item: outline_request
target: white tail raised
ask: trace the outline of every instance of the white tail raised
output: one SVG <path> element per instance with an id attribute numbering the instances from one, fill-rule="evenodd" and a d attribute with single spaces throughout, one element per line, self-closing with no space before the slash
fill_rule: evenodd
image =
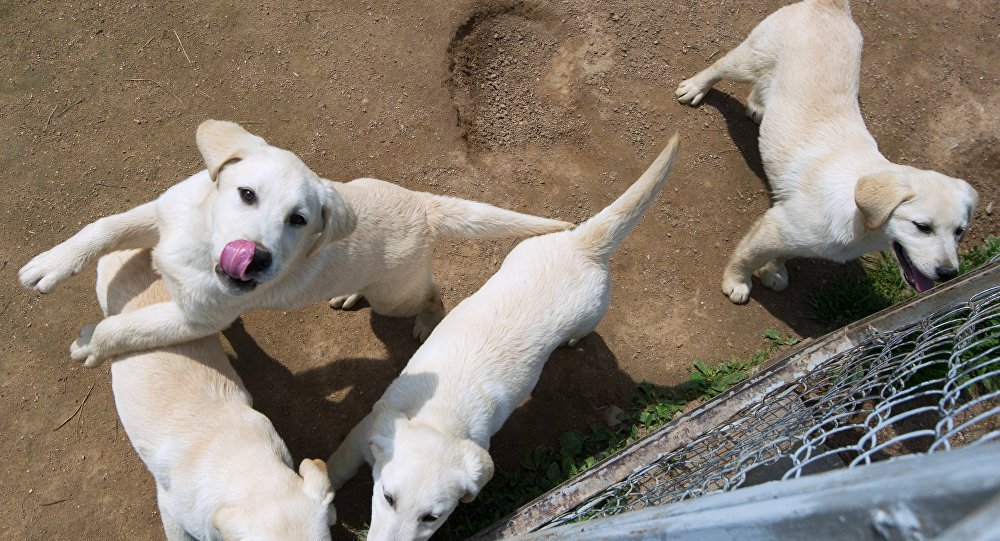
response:
<path id="1" fill-rule="evenodd" d="M 679 137 L 676 133 L 653 163 L 629 189 L 608 207 L 582 224 L 572 233 L 580 239 L 584 249 L 605 260 L 609 258 L 628 234 L 632 231 L 639 219 L 661 190 L 674 164 L 678 148 Z"/>

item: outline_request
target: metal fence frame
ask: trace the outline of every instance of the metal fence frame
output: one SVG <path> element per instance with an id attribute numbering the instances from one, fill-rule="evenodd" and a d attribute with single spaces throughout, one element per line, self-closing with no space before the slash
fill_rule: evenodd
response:
<path id="1" fill-rule="evenodd" d="M 984 475 L 984 465 L 1000 464 L 1000 445 L 979 445 L 944 453 L 925 455 L 909 455 L 855 469 L 846 469 L 713 494 L 664 506 L 651 507 L 598 520 L 569 524 L 516 537 L 517 541 L 616 541 L 639 540 L 700 541 L 721 539 L 745 541 L 774 541 L 790 539 L 841 539 L 855 541 L 919 540 L 950 541 L 983 541 L 1000 536 L 996 522 L 1000 506 L 1000 475 Z"/>
<path id="2" fill-rule="evenodd" d="M 475 539 L 492 539 L 524 534 L 539 529 L 553 519 L 580 506 L 601 492 L 719 426 L 734 415 L 774 390 L 805 377 L 830 358 L 879 336 L 916 325 L 927 316 L 990 292 L 1000 295 L 1000 263 L 996 262 L 911 300 L 854 323 L 816 340 L 806 340 L 791 352 L 769 364 L 754 376 L 694 410 L 682 415 L 627 448 L 531 502 L 477 535 Z"/>

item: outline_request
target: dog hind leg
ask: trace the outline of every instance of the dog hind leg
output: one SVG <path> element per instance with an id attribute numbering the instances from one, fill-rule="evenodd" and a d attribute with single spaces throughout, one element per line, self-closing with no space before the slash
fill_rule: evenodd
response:
<path id="1" fill-rule="evenodd" d="M 335 297 L 329 300 L 329 306 L 335 309 L 348 310 L 352 308 L 363 296 L 361 293 L 354 293 L 352 294 Z"/>
<path id="2" fill-rule="evenodd" d="M 751 286 L 751 273 L 770 261 L 783 258 L 786 254 L 783 245 L 783 237 L 781 226 L 780 207 L 772 207 L 753 225 L 734 251 L 724 271 L 722 287 L 723 292 L 733 303 L 742 304 L 748 302 Z M 784 279 L 787 286 L 787 271 Z"/>
<path id="3" fill-rule="evenodd" d="M 755 86 L 748 102 L 747 115 L 759 122 L 758 117 L 762 116 L 766 98 L 766 92 L 778 50 L 774 41 L 775 27 L 779 25 L 773 15 L 759 24 L 744 41 L 710 66 L 692 77 L 680 83 L 675 93 L 680 103 L 697 106 L 713 86 L 720 81 L 725 80 L 752 82 Z"/>
<path id="4" fill-rule="evenodd" d="M 776 292 L 780 292 L 787 288 L 788 284 L 788 272 L 783 258 L 778 258 L 769 262 L 759 269 L 757 273 L 763 285 Z"/>
<path id="5" fill-rule="evenodd" d="M 430 261 L 422 262 L 423 270 L 414 275 L 413 271 L 401 276 L 396 276 L 379 284 L 368 287 L 363 293 L 374 311 L 379 314 L 392 317 L 407 317 L 416 316 L 412 335 L 422 342 L 426 339 L 437 324 L 444 318 L 445 313 L 440 288 L 432 281 Z"/>

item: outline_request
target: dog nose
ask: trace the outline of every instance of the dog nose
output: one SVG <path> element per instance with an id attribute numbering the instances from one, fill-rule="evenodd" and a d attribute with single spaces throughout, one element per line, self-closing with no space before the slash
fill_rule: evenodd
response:
<path id="1" fill-rule="evenodd" d="M 272 264 L 272 256 L 270 252 L 263 248 L 258 246 L 254 251 L 252 259 L 245 271 L 247 275 L 258 274 L 266 270 Z"/>
<path id="2" fill-rule="evenodd" d="M 938 267 L 936 271 L 939 281 L 947 281 L 952 279 L 956 277 L 958 273 L 957 269 L 952 268 Z"/>

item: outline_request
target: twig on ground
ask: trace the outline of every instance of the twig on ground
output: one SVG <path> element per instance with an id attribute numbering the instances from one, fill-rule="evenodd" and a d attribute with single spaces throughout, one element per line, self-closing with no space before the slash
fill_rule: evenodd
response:
<path id="1" fill-rule="evenodd" d="M 94 185 L 99 186 L 111 188 L 122 189 L 126 189 L 126 186 L 113 185 L 107 184 L 100 182 L 95 182 Z"/>
<path id="2" fill-rule="evenodd" d="M 210 100 L 215 101 L 215 99 L 211 96 L 205 92 L 199 89 L 198 92 L 209 98 Z"/>
<path id="3" fill-rule="evenodd" d="M 69 105 L 61 111 L 55 115 L 57 118 L 60 117 L 78 104 L 83 102 L 85 98 L 81 97 L 75 102 Z"/>
<path id="4" fill-rule="evenodd" d="M 63 498 L 65 499 L 61 499 L 50 502 L 45 502 L 38 504 L 41 506 L 49 506 L 54 505 L 68 501 L 68 499 Z"/>
<path id="5" fill-rule="evenodd" d="M 709 56 L 707 60 L 711 60 L 713 58 L 720 52 L 721 52 L 721 49 L 718 49 Z"/>
<path id="6" fill-rule="evenodd" d="M 58 103 L 49 114 L 46 121 L 45 126 L 42 131 L 48 130 L 47 129 L 50 123 L 50 121 L 53 115 L 58 107 Z"/>
<path id="7" fill-rule="evenodd" d="M 186 51 L 176 30 L 172 30 L 175 35 L 184 55 L 187 60 L 188 64 L 193 63 L 193 62 L 188 55 Z"/>
<path id="8" fill-rule="evenodd" d="M 141 52 L 154 38 L 155 40 L 155 36 L 151 37 L 137 50 L 137 53 Z"/>
<path id="9" fill-rule="evenodd" d="M 59 430 L 75 417 L 82 409 L 91 394 L 95 384 L 91 384 L 90 388 L 81 403 L 71 416 L 70 416 L 60 424 L 60 425 L 53 429 L 53 432 Z"/>
<path id="10" fill-rule="evenodd" d="M 140 82 L 148 82 L 153 84 L 176 99 L 183 107 L 184 103 L 181 99 L 161 85 L 159 82 L 150 79 L 142 78 L 130 78 L 125 81 Z"/>

